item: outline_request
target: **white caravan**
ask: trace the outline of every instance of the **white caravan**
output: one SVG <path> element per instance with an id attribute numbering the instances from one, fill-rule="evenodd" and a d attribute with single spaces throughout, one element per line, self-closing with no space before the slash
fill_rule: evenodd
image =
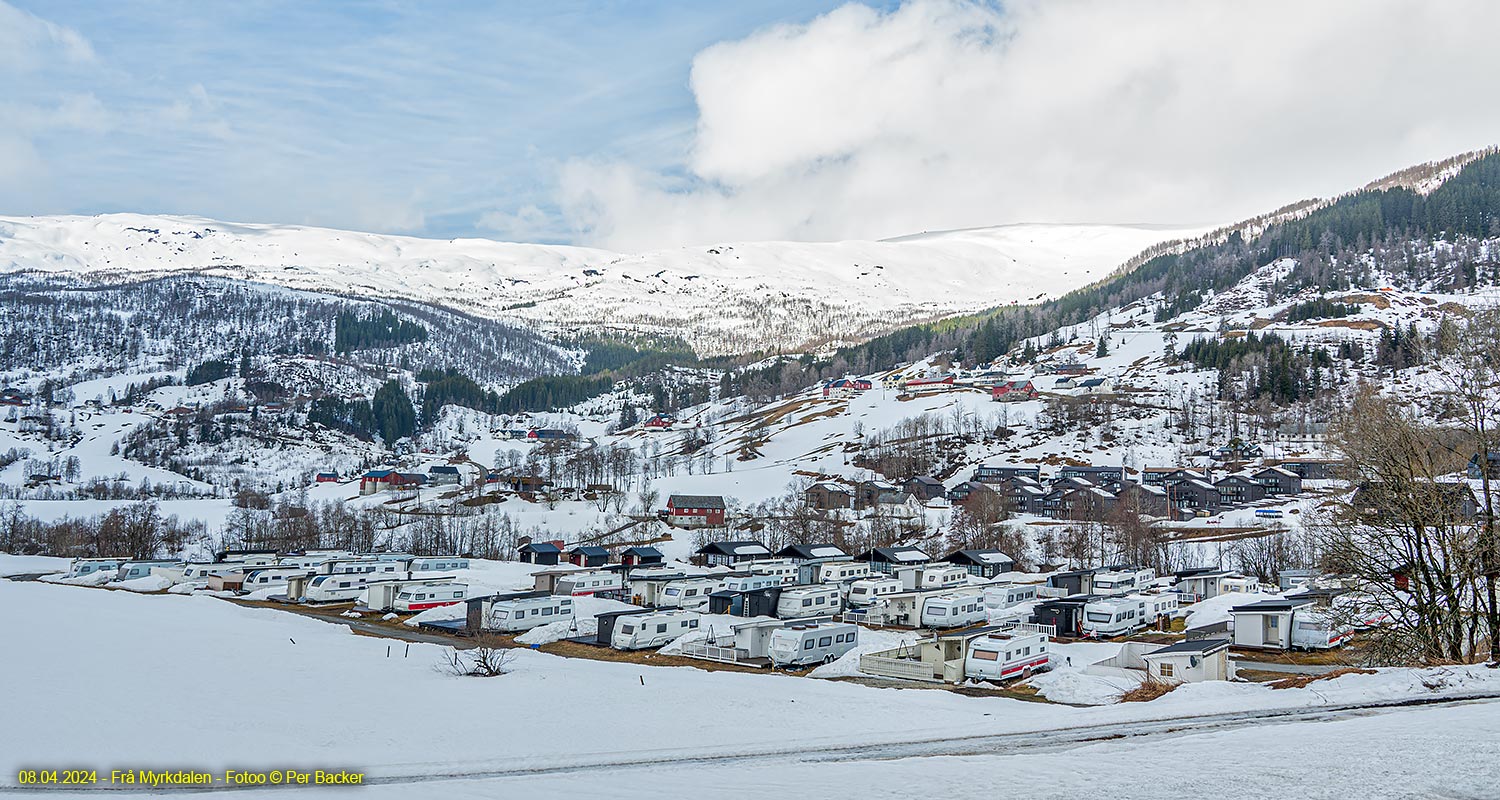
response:
<path id="1" fill-rule="evenodd" d="M 176 567 L 180 562 L 165 560 L 137 560 L 122 563 L 117 570 L 114 580 L 118 581 L 131 580 L 151 575 L 153 568 L 167 568 Z"/>
<path id="2" fill-rule="evenodd" d="M 248 592 L 266 588 L 271 586 L 286 584 L 290 577 L 310 574 L 310 570 L 305 568 L 281 566 L 250 569 L 246 572 L 242 588 Z"/>
<path id="3" fill-rule="evenodd" d="M 676 610 L 637 615 L 628 615 L 617 620 L 611 638 L 611 645 L 614 649 L 629 650 L 660 647 L 699 627 L 700 616 L 696 611 Z"/>
<path id="4" fill-rule="evenodd" d="M 383 561 L 375 559 L 328 560 L 318 565 L 317 570 L 320 574 L 331 575 L 361 575 L 395 573 L 404 571 L 404 563 L 395 561 Z"/>
<path id="5" fill-rule="evenodd" d="M 107 571 L 113 573 L 117 573 L 126 560 L 118 558 L 92 558 L 88 559 L 73 559 L 66 577 L 78 577 Z"/>
<path id="6" fill-rule="evenodd" d="M 781 619 L 794 619 L 835 615 L 841 610 L 841 594 L 837 586 L 829 585 L 793 587 L 782 591 L 777 603 L 776 616 Z"/>
<path id="7" fill-rule="evenodd" d="M 1037 596 L 1037 584 L 1008 584 L 1006 585 L 993 585 L 984 589 L 983 598 L 985 607 L 992 611 L 999 611 L 1017 606 L 1023 603 L 1036 600 Z"/>
<path id="8" fill-rule="evenodd" d="M 1137 591 L 1155 579 L 1155 574 L 1151 569 L 1137 570 L 1116 571 L 1096 573 L 1092 579 L 1092 590 L 1094 594 L 1113 595 L 1122 595 Z"/>
<path id="9" fill-rule="evenodd" d="M 529 595 L 520 597 L 496 600 L 491 604 L 487 615 L 482 622 L 483 629 L 504 632 L 522 632 L 548 623 L 572 618 L 573 612 L 573 600 L 572 596 Z"/>
<path id="10" fill-rule="evenodd" d="M 904 588 L 900 580 L 887 577 L 872 577 L 856 580 L 850 585 L 847 602 L 852 607 L 865 607 L 874 605 L 886 596 L 902 592 Z"/>
<path id="11" fill-rule="evenodd" d="M 364 574 L 342 574 L 330 575 L 326 574 L 314 577 L 308 584 L 304 598 L 307 603 L 319 603 L 351 601 L 359 599 L 366 592 L 370 578 Z"/>
<path id="12" fill-rule="evenodd" d="M 1085 604 L 1081 629 L 1085 636 L 1109 637 L 1127 634 L 1156 623 L 1163 614 L 1176 607 L 1175 601 L 1162 595 L 1148 595 L 1134 594 L 1120 597 L 1098 598 Z"/>
<path id="13" fill-rule="evenodd" d="M 614 571 L 588 571 L 568 574 L 558 578 L 553 591 L 554 595 L 590 596 L 600 592 L 617 591 L 623 589 L 623 580 L 620 572 Z"/>
<path id="14" fill-rule="evenodd" d="M 768 645 L 768 655 L 773 665 L 780 667 L 832 662 L 857 646 L 858 626 L 847 623 L 824 622 L 818 623 L 792 624 L 772 631 Z"/>
<path id="15" fill-rule="evenodd" d="M 1032 672 L 1049 667 L 1048 637 L 1042 633 L 1018 630 L 993 633 L 975 637 L 968 645 L 964 662 L 964 677 L 977 680 L 1007 680 L 1021 677 Z"/>
<path id="16" fill-rule="evenodd" d="M 438 583 L 409 586 L 402 589 L 397 595 L 393 604 L 395 611 L 408 613 L 421 611 L 436 607 L 453 605 L 464 601 L 467 593 L 467 586 L 463 584 L 449 583 Z"/>
<path id="17" fill-rule="evenodd" d="M 919 627 L 932 628 L 961 628 L 987 621 L 987 616 L 982 595 L 972 594 L 942 594 L 928 598 L 924 601 L 919 621 Z"/>
<path id="18" fill-rule="evenodd" d="M 794 585 L 798 582 L 799 565 L 790 559 L 774 559 L 754 562 L 748 565 L 749 571 L 754 574 L 775 576 L 784 585 Z"/>
<path id="19" fill-rule="evenodd" d="M 469 559 L 456 556 L 436 556 L 434 557 L 416 557 L 411 559 L 406 570 L 410 572 L 428 572 L 432 571 L 443 572 L 461 569 L 468 569 L 470 565 Z"/>
<path id="20" fill-rule="evenodd" d="M 752 574 L 748 575 L 731 576 L 724 579 L 720 591 L 741 592 L 755 591 L 768 588 L 778 587 L 782 585 L 782 581 L 780 577 L 773 575 Z"/>
<path id="21" fill-rule="evenodd" d="M 853 580 L 866 578 L 871 576 L 871 569 L 868 562 L 842 561 L 838 562 L 827 562 L 812 565 L 814 583 L 841 583 Z"/>
<path id="22" fill-rule="evenodd" d="M 908 591 L 920 591 L 952 588 L 968 584 L 970 574 L 966 568 L 947 564 L 930 564 L 926 565 L 900 568 L 895 571 Z"/>
<path id="23" fill-rule="evenodd" d="M 708 604 L 708 595 L 719 590 L 722 584 L 720 580 L 704 578 L 691 578 L 672 582 L 658 592 L 657 607 L 666 608 L 700 609 Z"/>

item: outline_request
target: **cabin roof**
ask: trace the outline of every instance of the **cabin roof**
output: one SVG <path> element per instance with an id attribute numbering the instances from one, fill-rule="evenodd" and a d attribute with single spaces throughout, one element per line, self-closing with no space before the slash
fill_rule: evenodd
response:
<path id="1" fill-rule="evenodd" d="M 1230 608 L 1230 613 L 1264 613 L 1289 611 L 1299 607 L 1311 604 L 1315 601 L 1313 597 L 1290 597 L 1274 600 L 1267 600 Z"/>
<path id="2" fill-rule="evenodd" d="M 725 503 L 722 496 L 712 495 L 671 495 L 668 500 L 668 505 L 673 508 L 687 507 L 692 508 L 702 508 L 725 509 Z"/>
<path id="3" fill-rule="evenodd" d="M 831 558 L 846 557 L 850 555 L 840 548 L 831 544 L 819 543 L 815 544 L 792 544 L 774 553 L 779 557 L 814 558 Z"/>
<path id="4" fill-rule="evenodd" d="M 1142 658 L 1178 654 L 1192 654 L 1207 655 L 1228 649 L 1231 643 L 1229 639 L 1197 639 L 1178 642 L 1150 652 L 1142 654 Z"/>
<path id="5" fill-rule="evenodd" d="M 733 556 L 770 555 L 771 551 L 759 542 L 751 540 L 737 541 L 711 542 L 698 549 L 697 554 L 713 554 Z"/>

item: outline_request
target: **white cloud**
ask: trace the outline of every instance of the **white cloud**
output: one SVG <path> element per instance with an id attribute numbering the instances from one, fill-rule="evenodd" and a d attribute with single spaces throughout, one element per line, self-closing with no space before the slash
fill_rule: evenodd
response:
<path id="1" fill-rule="evenodd" d="M 853 3 L 803 25 L 778 26 L 703 50 L 694 61 L 691 84 L 700 110 L 696 135 L 682 175 L 654 174 L 620 163 L 574 160 L 560 174 L 560 205 L 587 242 L 630 249 L 729 239 L 881 237 L 917 231 L 1022 221 L 1223 222 L 1263 211 L 1305 196 L 1341 191 L 1403 166 L 1495 143 L 1500 137 L 1500 107 L 1487 99 L 1500 63 L 1492 32 L 1500 25 L 1500 5 L 1483 0 L 1404 2 L 1385 0 L 1206 2 L 1020 0 L 1003 6 L 953 0 L 917 0 L 886 14 Z"/>
<path id="2" fill-rule="evenodd" d="M 43 19 L 0 0 L 0 70 L 31 70 L 60 60 L 71 63 L 86 63 L 94 61 L 95 55 L 90 43 L 75 30 Z"/>

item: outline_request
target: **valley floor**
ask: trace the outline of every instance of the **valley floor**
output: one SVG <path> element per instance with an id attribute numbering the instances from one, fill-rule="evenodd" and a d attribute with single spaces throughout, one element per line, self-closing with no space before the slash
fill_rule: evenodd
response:
<path id="1" fill-rule="evenodd" d="M 243 607 L 206 596 L 152 595 L 0 580 L 0 639 L 7 643 L 0 679 L 9 688 L 0 717 L 0 792 L 13 787 L 21 768 L 278 769 L 345 769 L 366 772 L 371 797 L 676 797 L 707 793 L 729 796 L 905 797 L 934 791 L 945 796 L 1193 797 L 1230 791 L 1235 797 L 1483 797 L 1493 790 L 1500 722 L 1496 701 L 1462 698 L 1500 694 L 1500 675 L 1481 668 L 1383 671 L 1319 682 L 1310 688 L 1277 691 L 1255 684 L 1202 684 L 1184 687 L 1152 703 L 1076 708 L 938 691 L 876 688 L 838 681 L 587 661 L 522 650 L 510 675 L 488 679 L 451 677 L 436 670 L 443 648 L 352 635 L 347 628 L 269 609 Z M 1349 710 L 1348 705 L 1417 699 L 1455 699 L 1441 705 Z"/>

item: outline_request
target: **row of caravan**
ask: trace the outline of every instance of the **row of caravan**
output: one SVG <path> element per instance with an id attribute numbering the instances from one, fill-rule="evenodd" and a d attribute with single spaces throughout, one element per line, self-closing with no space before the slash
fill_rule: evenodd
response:
<path id="1" fill-rule="evenodd" d="M 285 583 L 287 577 L 308 572 L 321 574 L 436 573 L 469 568 L 469 559 L 458 556 L 415 556 L 403 553 L 389 553 L 358 555 L 341 550 L 280 556 L 270 552 L 251 554 L 210 562 L 112 558 L 75 559 L 65 577 L 78 577 L 112 571 L 114 581 L 132 580 L 153 575 L 164 577 L 175 583 L 206 583 L 211 577 L 258 573 L 254 586 L 259 589 L 275 583 Z"/>

